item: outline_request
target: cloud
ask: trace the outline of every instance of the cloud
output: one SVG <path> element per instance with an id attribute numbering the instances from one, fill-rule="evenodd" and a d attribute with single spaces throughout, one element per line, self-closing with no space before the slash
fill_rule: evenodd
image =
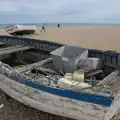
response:
<path id="1" fill-rule="evenodd" d="M 119 4 L 120 6 L 120 1 L 118 0 L 74 0 L 1 0 L 0 3 L 0 19 L 0 23 L 5 23 L 24 22 L 48 22 L 85 22 L 90 23 L 88 22 L 97 23 L 120 23 L 120 9 Z"/>

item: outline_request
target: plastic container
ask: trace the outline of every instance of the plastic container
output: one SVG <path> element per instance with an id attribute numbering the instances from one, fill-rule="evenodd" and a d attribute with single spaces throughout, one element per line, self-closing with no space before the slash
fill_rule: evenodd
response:
<path id="1" fill-rule="evenodd" d="M 79 90 L 91 87 L 89 84 L 81 82 L 82 83 L 75 81 L 64 78 L 60 78 L 58 81 L 58 83 L 57 83 L 60 88 L 68 89 L 75 90 L 79 91 Z"/>
<path id="2" fill-rule="evenodd" d="M 67 73 L 65 72 L 72 73 L 77 69 L 78 60 L 79 61 L 81 59 L 89 57 L 88 56 L 88 49 L 82 48 L 75 46 L 71 46 L 65 45 L 67 46 L 59 47 L 61 48 L 57 49 L 56 50 L 51 52 L 52 57 L 53 61 L 53 62 L 55 66 L 58 71 L 61 71 Z"/>
<path id="3" fill-rule="evenodd" d="M 78 64 L 79 68 L 82 69 L 89 71 L 101 69 L 103 68 L 103 60 L 99 58 L 83 58 L 85 59 L 81 59 Z"/>

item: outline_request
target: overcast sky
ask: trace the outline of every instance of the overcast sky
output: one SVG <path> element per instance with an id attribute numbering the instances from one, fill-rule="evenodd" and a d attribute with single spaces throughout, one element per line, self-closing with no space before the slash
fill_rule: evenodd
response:
<path id="1" fill-rule="evenodd" d="M 89 23 L 120 23 L 120 0 L 0 0 L 0 23 L 24 23 L 33 23 L 38 22 L 36 23 L 47 22 L 66 22 Z"/>

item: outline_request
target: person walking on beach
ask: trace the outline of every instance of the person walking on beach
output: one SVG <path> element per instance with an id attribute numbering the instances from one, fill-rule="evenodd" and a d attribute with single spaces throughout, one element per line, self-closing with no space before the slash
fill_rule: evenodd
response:
<path id="1" fill-rule="evenodd" d="M 58 29 L 60 26 L 60 24 L 58 24 Z"/>
<path id="2" fill-rule="evenodd" d="M 42 27 L 41 31 L 40 32 L 44 31 L 45 33 L 45 23 Z"/>

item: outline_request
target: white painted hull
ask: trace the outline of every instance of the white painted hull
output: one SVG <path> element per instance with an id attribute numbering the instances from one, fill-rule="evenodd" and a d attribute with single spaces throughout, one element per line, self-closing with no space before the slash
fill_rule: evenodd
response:
<path id="1" fill-rule="evenodd" d="M 6 31 L 10 34 L 17 32 L 28 31 L 29 32 L 36 31 L 36 26 L 34 25 L 15 25 L 11 26 L 7 28 L 6 27 Z"/>
<path id="2" fill-rule="evenodd" d="M 70 118 L 81 120 L 103 120 L 104 118 L 105 113 L 104 113 L 106 109 L 104 106 L 100 105 L 93 104 L 91 103 L 74 100 L 67 98 L 62 97 L 37 90 L 26 86 L 16 82 L 1 75 L 0 76 L 0 88 L 7 94 L 13 98 L 25 104 L 42 111 L 65 117 Z"/>

